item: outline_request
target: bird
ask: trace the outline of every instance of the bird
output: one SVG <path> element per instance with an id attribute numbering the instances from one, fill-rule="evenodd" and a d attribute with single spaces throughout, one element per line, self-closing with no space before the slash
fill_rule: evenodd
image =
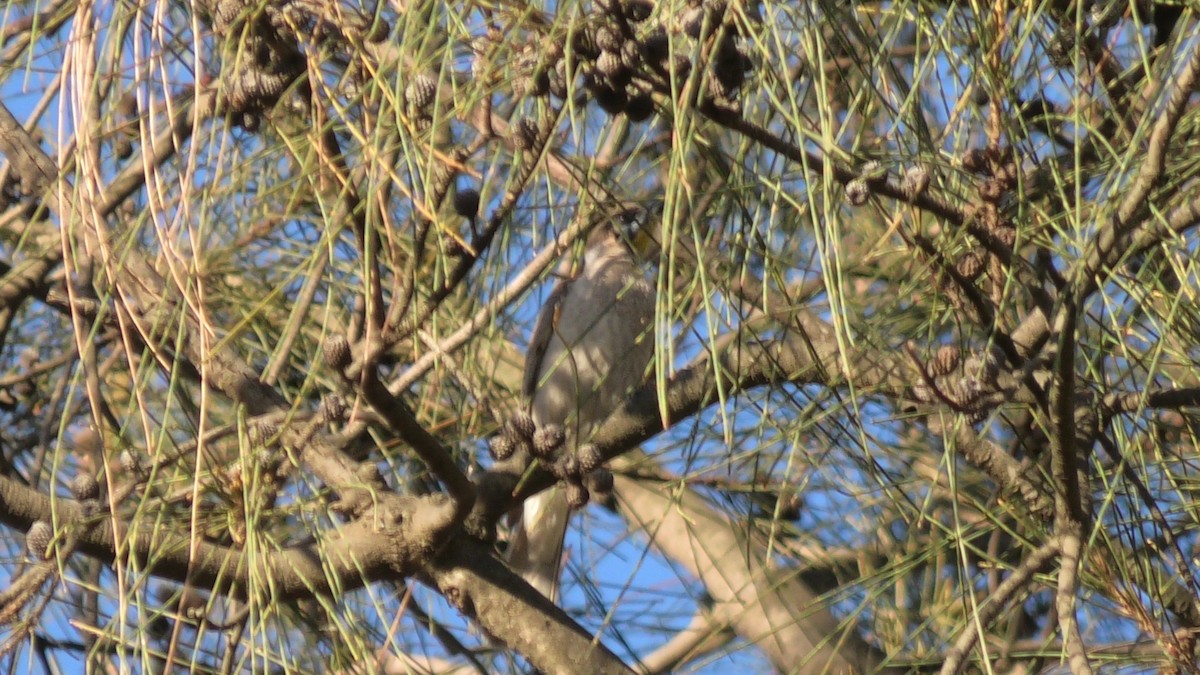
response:
<path id="1" fill-rule="evenodd" d="M 563 430 L 564 442 L 559 452 L 573 453 L 592 436 L 610 414 L 621 405 L 630 391 L 644 381 L 654 353 L 653 324 L 657 294 L 635 255 L 634 242 L 647 239 L 647 209 L 629 207 L 615 216 L 605 216 L 590 232 L 578 271 L 570 276 L 571 259 L 564 259 L 555 285 L 536 322 L 526 356 L 522 394 L 528 404 L 528 413 L 539 430 L 554 424 Z M 564 538 L 571 510 L 561 484 L 529 497 L 514 515 L 507 553 L 508 565 L 550 601 L 557 602 Z"/>

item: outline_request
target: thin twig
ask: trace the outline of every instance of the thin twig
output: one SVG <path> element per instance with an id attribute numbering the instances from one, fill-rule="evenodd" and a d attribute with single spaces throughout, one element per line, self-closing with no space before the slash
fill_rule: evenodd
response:
<path id="1" fill-rule="evenodd" d="M 1060 552 L 1060 542 L 1056 537 L 1045 543 L 1026 558 L 996 589 L 988 599 L 986 604 L 976 612 L 971 623 L 960 635 L 953 646 L 946 652 L 944 665 L 941 670 L 941 675 L 953 675 L 959 673 L 965 664 L 966 657 L 986 628 L 1029 582 L 1038 573 Z"/>
<path id="2" fill-rule="evenodd" d="M 479 310 L 457 330 L 445 338 L 413 363 L 389 388 L 394 393 L 404 391 L 426 375 L 443 355 L 453 353 L 473 337 L 516 299 L 541 278 L 544 271 L 560 258 L 567 249 L 589 231 L 591 223 L 584 219 L 578 219 L 536 255 L 524 269 L 519 273 L 486 305 Z"/>
<path id="3" fill-rule="evenodd" d="M 455 527 L 465 519 L 474 505 L 476 497 L 475 486 L 455 462 L 451 450 L 443 445 L 420 424 L 404 402 L 390 392 L 380 380 L 374 368 L 367 368 L 361 377 L 363 398 L 387 421 L 388 425 L 408 443 L 434 474 L 446 485 L 454 502 L 454 520 L 450 527 Z"/>
<path id="4" fill-rule="evenodd" d="M 1077 302 L 1098 287 L 1100 271 L 1126 252 L 1122 244 L 1143 222 L 1136 217 L 1145 210 L 1151 192 L 1161 179 L 1169 153 L 1171 136 L 1175 131 L 1200 76 L 1200 44 L 1196 44 L 1189 61 L 1179 70 L 1166 96 L 1166 102 L 1147 140 L 1147 152 L 1141 167 L 1113 216 L 1096 234 L 1091 245 L 1076 267 L 1076 273 L 1072 278 Z M 1172 69 L 1168 70 L 1162 77 L 1167 78 Z"/>
<path id="5" fill-rule="evenodd" d="M 638 672 L 647 675 L 677 671 L 686 663 L 722 647 L 734 639 L 736 635 L 729 627 L 728 623 L 719 620 L 707 609 L 697 613 L 689 624 L 680 630 L 667 642 L 642 659 L 637 668 Z"/>

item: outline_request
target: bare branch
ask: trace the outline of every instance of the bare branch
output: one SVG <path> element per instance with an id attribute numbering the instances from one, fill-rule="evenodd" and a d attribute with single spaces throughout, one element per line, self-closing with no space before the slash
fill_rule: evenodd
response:
<path id="1" fill-rule="evenodd" d="M 398 398 L 392 395 L 382 383 L 372 367 L 363 372 L 362 389 L 364 397 L 399 435 L 406 441 L 433 472 L 447 486 L 454 501 L 454 519 L 448 526 L 457 527 L 463 521 L 474 505 L 476 496 L 474 485 L 456 464 L 449 449 L 445 447 L 419 423 L 405 404 Z"/>
<path id="2" fill-rule="evenodd" d="M 665 644 L 641 660 L 638 672 L 647 675 L 674 672 L 693 660 L 722 647 L 735 637 L 735 633 L 729 630 L 728 624 L 717 619 L 711 611 L 706 610 L 696 614 L 688 625 L 683 628 Z"/>
<path id="3" fill-rule="evenodd" d="M 163 578 L 192 583 L 218 592 L 243 596 L 254 587 L 250 574 L 263 570 L 272 581 L 272 590 L 278 599 L 287 600 L 358 587 L 397 569 L 416 570 L 425 548 L 407 541 L 399 512 L 346 525 L 323 541 L 293 546 L 276 551 L 255 551 L 252 555 L 241 550 L 205 542 L 191 542 L 187 536 L 114 517 L 88 516 L 78 502 L 62 498 L 53 499 L 0 475 L 0 522 L 21 530 L 37 519 L 49 522 L 54 518 L 77 528 L 77 550 L 104 562 L 114 562 L 118 550 L 126 550 L 149 572 Z M 194 543 L 196 556 L 188 557 Z M 408 500 L 411 509 L 417 503 Z"/>
<path id="4" fill-rule="evenodd" d="M 987 604 L 978 610 L 970 619 L 971 625 L 964 629 L 951 649 L 947 651 L 941 671 L 942 675 L 951 675 L 961 672 L 967 656 L 979 638 L 980 634 L 1032 579 L 1034 575 L 1042 571 L 1060 551 L 1059 541 L 1052 539 L 1024 558 L 1021 565 L 1012 571 L 1008 577 L 988 597 Z"/>

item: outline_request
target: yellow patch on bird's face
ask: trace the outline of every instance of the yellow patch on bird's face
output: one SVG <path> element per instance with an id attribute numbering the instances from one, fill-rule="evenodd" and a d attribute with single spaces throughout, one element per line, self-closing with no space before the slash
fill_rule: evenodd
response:
<path id="1" fill-rule="evenodd" d="M 613 224 L 617 234 L 630 250 L 639 258 L 644 260 L 655 254 L 659 246 L 658 237 L 658 222 L 660 218 L 654 210 L 640 207 L 633 207 L 626 210 L 617 216 Z"/>

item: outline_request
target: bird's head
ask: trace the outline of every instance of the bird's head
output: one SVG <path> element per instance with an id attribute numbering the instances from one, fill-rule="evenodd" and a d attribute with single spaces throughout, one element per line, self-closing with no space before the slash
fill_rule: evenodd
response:
<path id="1" fill-rule="evenodd" d="M 600 221 L 592 230 L 587 243 L 587 250 L 602 254 L 624 251 L 632 254 L 635 259 L 644 260 L 650 257 L 656 252 L 658 245 L 658 225 L 661 220 L 662 208 L 661 202 L 656 201 L 645 205 L 632 205 L 599 214 Z"/>

